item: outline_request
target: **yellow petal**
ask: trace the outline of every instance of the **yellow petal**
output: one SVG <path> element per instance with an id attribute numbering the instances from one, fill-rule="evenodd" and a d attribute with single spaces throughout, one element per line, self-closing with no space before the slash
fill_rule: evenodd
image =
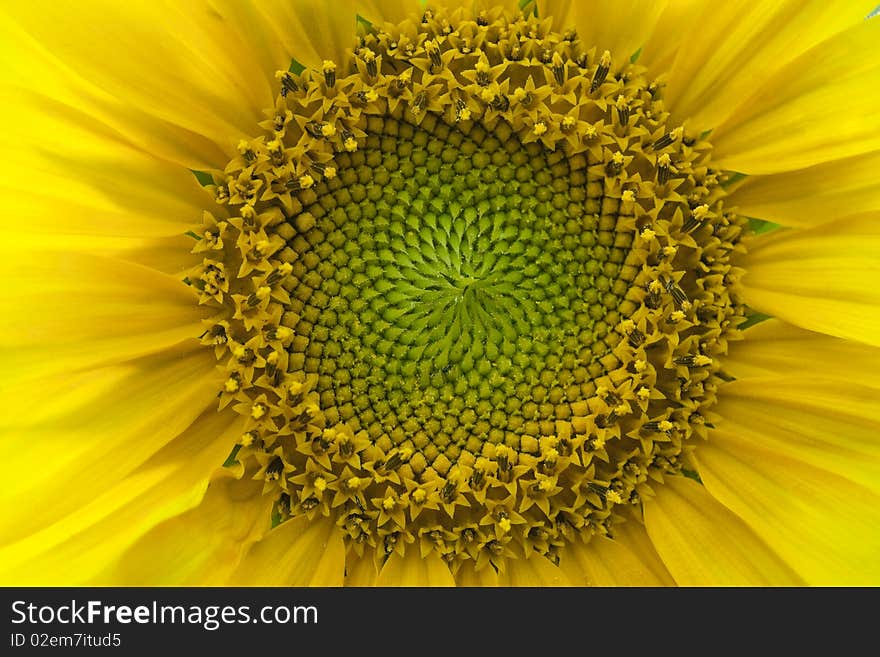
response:
<path id="1" fill-rule="evenodd" d="M 877 412 L 877 388 L 853 381 L 837 381 L 814 377 L 810 378 L 796 373 L 791 376 L 777 376 L 771 379 L 746 379 L 725 384 L 719 392 L 719 401 L 715 410 L 724 420 L 718 427 L 743 439 L 748 439 L 776 452 L 790 454 L 805 463 L 851 480 L 880 494 L 880 422 Z"/>
<path id="2" fill-rule="evenodd" d="M 749 111 L 749 104 L 744 104 L 760 86 L 772 78 L 788 64 L 817 44 L 863 20 L 869 10 L 850 0 L 776 0 L 772 2 L 755 2 L 751 0 L 729 0 L 722 3 L 702 3 L 702 10 L 693 22 L 678 26 L 681 32 L 691 36 L 683 40 L 671 69 L 664 96 L 676 122 L 689 120 L 695 132 L 713 128 L 724 123 L 730 116 Z M 788 75 L 802 74 L 799 70 Z"/>
<path id="3" fill-rule="evenodd" d="M 432 550 L 429 554 L 422 558 L 417 550 L 411 548 L 406 551 L 404 556 L 400 556 L 397 552 L 393 552 L 383 566 L 377 580 L 376 585 L 382 587 L 455 587 L 455 582 L 448 567 L 437 553 Z"/>
<path id="4" fill-rule="evenodd" d="M 729 431 L 715 430 L 710 432 L 709 442 L 697 449 L 696 458 L 701 478 L 711 494 L 738 515 L 810 585 L 878 585 L 880 577 L 880 496 L 844 478 L 797 459 L 797 449 L 769 447 L 754 437 L 744 437 Z"/>
<path id="5" fill-rule="evenodd" d="M 575 27 L 579 38 L 586 49 L 596 46 L 600 54 L 605 49 L 610 50 L 615 67 L 629 62 L 631 56 L 647 41 L 667 3 L 663 1 L 651 0 L 596 0 L 592 2 L 573 0 L 538 0 L 538 13 L 541 18 L 552 17 L 554 29 L 562 33 Z"/>
<path id="6" fill-rule="evenodd" d="M 204 330 L 201 320 L 209 315 L 210 309 L 198 306 L 194 291 L 180 280 L 142 266 L 80 253 L 48 250 L 13 249 L 0 247 L 0 277 L 8 283 L 0 288 L 0 303 L 5 309 L 0 319 L 0 330 L 4 337 L 3 355 L 7 373 L 1 386 L 56 372 L 74 372 L 80 368 L 125 360 L 162 351 L 185 340 L 198 337 Z"/>
<path id="7" fill-rule="evenodd" d="M 373 558 L 369 551 L 365 552 L 364 556 L 358 557 L 353 551 L 349 551 L 348 555 L 345 562 L 345 576 L 344 585 L 347 587 L 375 587 L 378 576 L 378 572 Z"/>
<path id="8" fill-rule="evenodd" d="M 212 482 L 198 505 L 158 525 L 117 558 L 114 563 L 92 582 L 97 585 L 184 586 L 211 586 L 228 585 L 231 574 L 240 563 L 247 548 L 264 535 L 269 526 L 272 500 L 261 494 L 262 484 L 248 478 L 238 479 L 223 470 L 220 477 Z"/>
<path id="9" fill-rule="evenodd" d="M 581 582 L 572 580 L 564 570 L 554 564 L 547 558 L 536 555 L 528 559 L 518 558 L 511 558 L 504 564 L 504 571 L 499 572 L 498 585 L 506 587 L 556 587 L 579 586 Z"/>
<path id="10" fill-rule="evenodd" d="M 15 445 L 3 454 L 7 473 L 0 491 L 0 505 L 5 509 L 0 526 L 0 543 L 16 540 L 49 525 L 93 501 L 135 471 L 188 428 L 207 408 L 214 406 L 219 383 L 215 378 L 214 355 L 197 343 L 192 346 L 114 366 L 20 384 L 3 392 L 0 431 L 5 444 Z"/>
<path id="11" fill-rule="evenodd" d="M 819 226 L 806 230 L 778 230 L 754 240 L 742 262 L 745 269 L 743 296 L 745 303 L 759 310 L 805 328 L 874 345 L 880 344 L 880 213 L 871 213 Z"/>
<path id="12" fill-rule="evenodd" d="M 25 4 L 5 4 L 0 24 L 3 45 L 0 51 L 4 79 L 14 88 L 21 89 L 27 101 L 1 111 L 10 124 L 35 123 L 49 110 L 83 113 L 94 123 L 104 124 L 137 146 L 191 168 L 222 168 L 239 138 L 252 134 L 264 108 L 271 106 L 275 94 L 246 43 L 202 0 L 183 3 L 162 0 L 125 6 L 109 0 L 95 0 L 70 6 L 48 0 Z"/>
<path id="13" fill-rule="evenodd" d="M 342 535 L 331 518 L 318 518 L 312 521 L 301 515 L 285 522 L 271 530 L 259 541 L 251 547 L 230 579 L 230 585 L 244 586 L 343 586 L 345 571 L 345 548 Z"/>
<path id="14" fill-rule="evenodd" d="M 730 343 L 728 355 L 724 359 L 724 369 L 738 379 L 770 377 L 820 377 L 824 379 L 849 382 L 854 381 L 873 387 L 880 387 L 880 377 L 875 376 L 880 370 L 880 349 L 871 346 L 802 329 L 776 319 L 770 319 L 751 327 L 744 332 L 744 340 Z"/>
<path id="15" fill-rule="evenodd" d="M 678 476 L 668 476 L 663 485 L 658 485 L 656 497 L 645 502 L 645 518 L 647 531 L 659 554 L 678 584 L 688 586 L 722 586 L 739 585 L 756 586 L 801 584 L 800 580 L 785 562 L 768 547 L 740 518 L 714 498 L 704 487 L 689 479 Z"/>
<path id="16" fill-rule="evenodd" d="M 212 409 L 206 412 L 184 432 L 139 467 L 117 482 L 89 489 L 94 496 L 55 520 L 54 507 L 66 501 L 47 491 L 46 497 L 18 498 L 16 506 L 39 519 L 37 532 L 0 548 L 0 580 L 3 584 L 36 585 L 119 585 L 200 582 L 182 576 L 186 560 L 198 556 L 204 544 L 195 549 L 199 527 L 204 530 L 203 537 L 220 538 L 229 522 L 210 525 L 220 514 L 219 507 L 212 511 L 187 511 L 200 504 L 209 480 L 242 431 L 243 420 L 233 412 L 221 414 Z M 176 544 L 166 547 L 159 537 L 168 536 L 168 525 L 178 527 Z M 19 515 L 5 502 L 4 516 Z M 222 510 L 226 518 L 233 518 L 228 503 Z M 79 495 L 79 490 L 71 488 L 61 494 Z M 212 505 L 212 493 L 199 509 Z M 236 511 L 236 521 L 243 519 L 245 511 Z M 182 550 L 186 545 L 191 551 L 187 557 Z M 23 528 L 15 527 L 14 532 L 21 535 Z"/>
<path id="17" fill-rule="evenodd" d="M 493 567 L 487 566 L 479 570 L 475 570 L 475 562 L 471 560 L 467 560 L 462 563 L 455 575 L 455 582 L 458 587 L 495 587 L 499 586 L 499 578 L 498 574 Z"/>
<path id="18" fill-rule="evenodd" d="M 810 227 L 832 220 L 857 214 L 880 211 L 880 178 L 876 175 L 880 167 L 880 150 L 848 158 L 830 161 L 804 169 L 762 176 L 749 176 L 728 196 L 727 204 L 736 206 L 738 213 L 752 217 L 757 217 L 787 226 Z"/>
<path id="19" fill-rule="evenodd" d="M 346 51 L 355 48 L 356 18 L 362 3 L 345 0 L 334 2 L 331 8 L 327 3 L 320 0 L 300 0 L 293 2 L 286 0 L 259 0 L 255 2 L 241 2 L 237 0 L 213 0 L 212 4 L 215 10 L 237 29 L 242 39 L 251 46 L 264 71 L 272 75 L 270 80 L 275 86 L 274 71 L 288 69 L 292 58 L 307 67 L 320 70 L 323 60 L 331 60 L 340 65 L 344 63 Z"/>
<path id="20" fill-rule="evenodd" d="M 880 20 L 861 20 L 852 27 L 809 50 L 780 69 L 764 83 L 754 87 L 752 95 L 723 122 L 714 129 L 711 137 L 714 147 L 713 166 L 751 174 L 768 174 L 813 166 L 820 163 L 854 156 L 880 149 L 880 131 L 876 130 L 880 115 L 880 51 L 876 48 L 880 35 Z M 851 8 L 858 7 L 858 3 L 844 3 Z M 834 18 L 828 17 L 829 24 L 833 24 Z M 747 78 L 748 85 L 755 84 Z"/>
<path id="21" fill-rule="evenodd" d="M 688 37 L 693 34 L 692 26 L 701 16 L 706 6 L 705 0 L 676 0 L 666 3 L 654 27 L 643 46 L 638 62 L 640 66 L 645 66 L 652 77 L 667 75 L 675 60 L 677 54 L 682 45 L 692 40 Z"/>
<path id="22" fill-rule="evenodd" d="M 573 583 L 584 586 L 659 586 L 663 583 L 642 560 L 620 542 L 601 536 L 594 536 L 588 544 L 578 543 L 567 545 L 560 552 L 560 567 Z"/>

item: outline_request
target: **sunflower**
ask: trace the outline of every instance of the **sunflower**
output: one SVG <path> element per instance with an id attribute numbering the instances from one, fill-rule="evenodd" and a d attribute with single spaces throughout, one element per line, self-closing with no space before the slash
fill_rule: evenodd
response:
<path id="1" fill-rule="evenodd" d="M 880 24 L 862 2 L 432 1 L 227 0 L 126 3 L 92 0 L 71 6 L 36 0 L 2 9 L 4 239 L 2 244 L 4 481 L 0 571 L 3 584 L 462 585 L 777 585 L 880 584 L 880 350 L 880 91 Z"/>

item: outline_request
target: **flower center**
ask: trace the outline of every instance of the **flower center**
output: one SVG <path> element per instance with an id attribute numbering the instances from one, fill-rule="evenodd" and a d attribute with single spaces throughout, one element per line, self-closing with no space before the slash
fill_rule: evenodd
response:
<path id="1" fill-rule="evenodd" d="M 555 35 L 534 17 L 432 12 L 387 31 L 369 30 L 344 66 L 326 61 L 321 71 L 279 73 L 281 89 L 266 135 L 245 142 L 213 189 L 228 217 L 205 216 L 204 237 L 194 249 L 207 257 L 192 279 L 204 302 L 222 308 L 204 336 L 228 371 L 221 398 L 249 419 L 236 456 L 277 500 L 276 522 L 297 515 L 332 515 L 356 552 L 437 549 L 453 568 L 465 559 L 502 569 L 506 559 L 540 554 L 553 558 L 562 543 L 611 532 L 612 523 L 668 472 L 679 472 L 714 398 L 719 362 L 743 310 L 729 293 L 738 276 L 729 259 L 743 229 L 739 219 L 723 211 L 719 176 L 708 167 L 709 145 L 668 124 L 657 86 L 644 79 L 642 68 L 580 43 L 575 34 Z"/>

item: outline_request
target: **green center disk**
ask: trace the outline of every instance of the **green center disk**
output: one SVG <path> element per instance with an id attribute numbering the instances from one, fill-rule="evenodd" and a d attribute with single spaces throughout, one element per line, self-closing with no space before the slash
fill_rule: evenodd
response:
<path id="1" fill-rule="evenodd" d="M 441 452 L 454 460 L 463 449 L 477 454 L 485 441 L 517 443 L 519 435 L 554 435 L 556 422 L 571 417 L 570 403 L 584 398 L 584 385 L 604 371 L 598 361 L 610 348 L 603 340 L 619 319 L 616 310 L 629 282 L 620 276 L 632 237 L 616 230 L 616 215 L 602 212 L 602 189 L 590 196 L 586 163 L 574 171 L 563 154 L 510 137 L 503 140 L 474 129 L 467 135 L 439 121 L 433 131 L 388 119 L 381 134 L 369 134 L 364 150 L 336 155 L 337 177 L 316 186 L 317 200 L 303 211 L 315 218 L 314 225 L 290 242 L 299 257 L 294 264 L 295 297 L 292 309 L 302 317 L 296 334 L 309 337 L 291 356 L 294 366 L 317 374 L 321 405 L 330 420 L 346 421 L 355 431 L 365 429 L 374 440 L 387 436 L 394 445 L 409 443 L 432 460 Z"/>

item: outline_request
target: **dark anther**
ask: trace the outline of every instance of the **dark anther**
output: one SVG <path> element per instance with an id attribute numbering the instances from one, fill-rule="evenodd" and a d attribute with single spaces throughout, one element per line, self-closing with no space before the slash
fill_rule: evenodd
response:
<path id="1" fill-rule="evenodd" d="M 299 90 L 298 86 L 294 80 L 293 76 L 288 72 L 284 72 L 281 77 L 281 83 L 282 87 L 280 92 L 282 97 L 286 97 L 290 92 L 294 92 Z"/>
<path id="2" fill-rule="evenodd" d="M 427 101 L 427 95 L 425 91 L 419 91 L 415 96 L 412 101 L 411 105 L 413 112 L 419 112 L 423 110 Z"/>
<path id="3" fill-rule="evenodd" d="M 665 184 L 669 180 L 670 174 L 670 166 L 662 164 L 658 166 L 657 172 L 657 176 L 658 182 L 661 185 Z"/>
<path id="4" fill-rule="evenodd" d="M 456 485 L 452 481 L 447 481 L 441 490 L 440 496 L 443 501 L 449 503 L 455 499 L 457 491 Z"/>
<path id="5" fill-rule="evenodd" d="M 480 12 L 482 13 L 476 18 L 476 24 L 482 27 L 486 27 L 490 24 L 484 12 Z"/>
<path id="6" fill-rule="evenodd" d="M 485 473 L 481 470 L 474 470 L 469 480 L 469 484 L 473 489 L 478 490 L 482 487 L 485 482 Z"/>
<path id="7" fill-rule="evenodd" d="M 493 109 L 500 112 L 503 112 L 509 110 L 510 102 L 508 97 L 504 95 L 496 95 L 489 105 Z"/>
<path id="8" fill-rule="evenodd" d="M 689 234 L 693 232 L 705 222 L 693 216 L 692 216 L 686 220 L 682 227 L 682 231 Z"/>
<path id="9" fill-rule="evenodd" d="M 628 335 L 628 342 L 633 348 L 637 348 L 645 342 L 646 336 L 638 329 L 633 329 Z"/>
<path id="10" fill-rule="evenodd" d="M 623 167 L 623 162 L 616 162 L 612 160 L 607 163 L 605 169 L 608 176 L 612 177 L 616 177 L 622 171 Z"/>
<path id="11" fill-rule="evenodd" d="M 667 292 L 671 294 L 676 305 L 680 306 L 689 300 L 684 291 L 671 279 L 661 280 Z"/>
<path id="12" fill-rule="evenodd" d="M 331 88 L 335 86 L 336 80 L 336 72 L 335 68 L 329 68 L 324 71 L 325 82 L 327 86 Z"/>
<path id="13" fill-rule="evenodd" d="M 557 85 L 562 86 L 565 81 L 565 69 L 564 65 L 557 65 L 552 67 L 552 71 Z"/>
<path id="14" fill-rule="evenodd" d="M 667 133 L 655 141 L 652 146 L 652 150 L 659 150 L 664 148 L 670 145 L 674 142 L 674 137 L 671 133 Z"/>
<path id="15" fill-rule="evenodd" d="M 490 85 L 491 79 L 489 73 L 484 71 L 478 71 L 476 74 L 476 81 L 478 85 L 484 87 Z"/>
<path id="16" fill-rule="evenodd" d="M 677 365 L 683 365 L 689 367 L 696 365 L 696 356 L 688 354 L 690 355 L 686 355 L 677 357 L 672 361 Z"/>
<path id="17" fill-rule="evenodd" d="M 617 109 L 619 122 L 622 126 L 626 126 L 628 122 L 630 114 L 630 110 L 627 104 L 623 104 L 617 107 Z"/>
<path id="18" fill-rule="evenodd" d="M 600 64 L 594 74 L 590 87 L 590 93 L 594 93 L 605 80 L 611 67 Z"/>
<path id="19" fill-rule="evenodd" d="M 279 456 L 275 456 L 275 458 L 271 461 L 267 467 L 266 472 L 269 475 L 278 475 L 283 469 L 283 461 Z"/>
<path id="20" fill-rule="evenodd" d="M 596 426 L 600 428 L 606 428 L 610 426 L 618 419 L 618 415 L 613 411 L 607 415 L 603 414 L 597 415 L 595 421 Z"/>
<path id="21" fill-rule="evenodd" d="M 322 130 L 326 124 L 318 121 L 309 121 L 305 126 L 306 132 L 311 136 L 316 139 L 320 139 L 324 137 Z"/>

